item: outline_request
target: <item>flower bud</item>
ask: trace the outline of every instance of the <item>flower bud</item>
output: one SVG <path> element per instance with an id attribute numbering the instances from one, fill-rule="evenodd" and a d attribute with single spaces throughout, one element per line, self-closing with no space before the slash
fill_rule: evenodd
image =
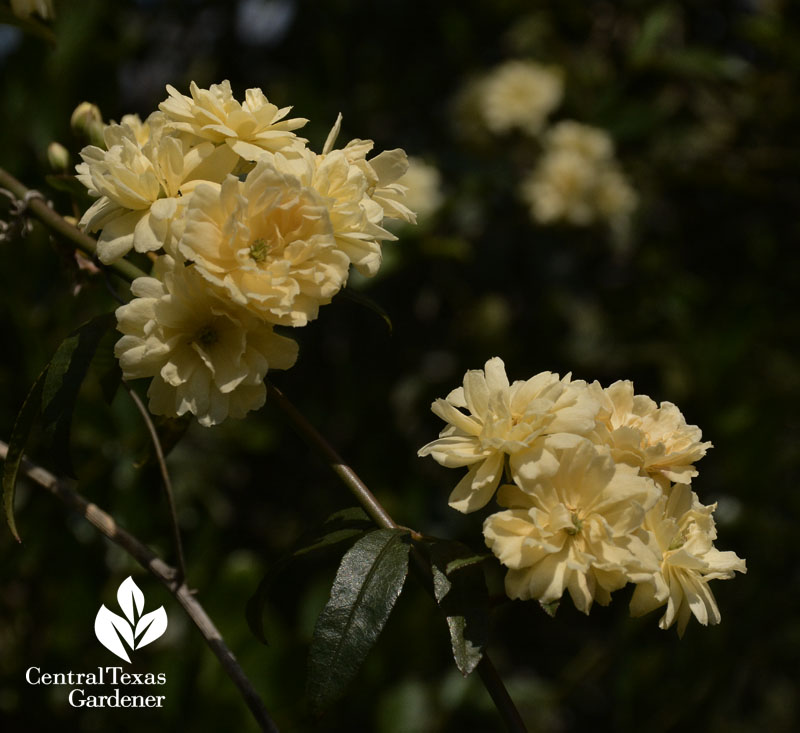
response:
<path id="1" fill-rule="evenodd" d="M 50 143 L 47 149 L 47 158 L 49 166 L 54 173 L 65 173 L 70 167 L 70 155 L 67 149 L 59 143 L 55 141 Z"/>
<path id="2" fill-rule="evenodd" d="M 53 4 L 53 0 L 10 0 L 11 10 L 13 14 L 20 18 L 25 19 L 37 13 L 42 20 L 50 20 L 54 19 L 55 15 Z"/>
<path id="3" fill-rule="evenodd" d="M 87 140 L 92 144 L 102 148 L 106 148 L 103 136 L 103 131 L 105 127 L 99 108 L 94 104 L 87 102 L 83 102 L 74 109 L 71 117 L 70 124 L 73 132 Z"/>

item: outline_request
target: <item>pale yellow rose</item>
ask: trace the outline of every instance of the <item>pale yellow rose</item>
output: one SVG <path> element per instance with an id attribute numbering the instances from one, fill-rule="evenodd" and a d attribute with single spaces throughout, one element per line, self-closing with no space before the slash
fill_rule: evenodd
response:
<path id="1" fill-rule="evenodd" d="M 555 124 L 548 129 L 544 137 L 544 145 L 549 150 L 570 150 L 588 161 L 600 163 L 610 162 L 614 155 L 614 145 L 612 139 L 605 130 L 571 120 L 564 120 Z"/>
<path id="2" fill-rule="evenodd" d="M 637 196 L 615 160 L 613 141 L 604 130 L 567 119 L 551 127 L 544 136 L 543 153 L 536 166 L 524 179 L 520 188 L 520 194 L 529 207 L 532 218 L 538 223 L 550 224 L 562 221 L 577 226 L 585 226 L 597 221 L 604 221 L 619 229 L 623 229 L 637 205 Z"/>
<path id="3" fill-rule="evenodd" d="M 382 227 L 385 217 L 383 208 L 373 200 L 370 194 L 371 185 L 361 167 L 352 163 L 342 150 L 332 150 L 319 155 L 307 149 L 289 156 L 278 154 L 274 156 L 273 164 L 277 170 L 293 176 L 303 185 L 317 192 L 326 206 L 337 248 L 346 255 L 360 273 L 366 276 L 373 276 L 378 270 L 382 260 L 381 242 L 397 239 L 394 235 Z"/>
<path id="4" fill-rule="evenodd" d="M 522 181 L 520 189 L 522 198 L 529 206 L 532 218 L 539 223 L 546 224 L 562 221 L 575 225 L 587 225 L 594 221 L 597 213 L 594 204 L 594 192 L 597 181 L 597 171 L 596 164 L 574 150 L 555 150 L 544 154 L 534 170 Z"/>
<path id="5" fill-rule="evenodd" d="M 701 442 L 702 432 L 696 425 L 687 425 L 684 417 L 675 404 L 664 402 L 659 406 L 646 395 L 635 395 L 632 381 L 616 381 L 604 390 L 602 419 L 592 437 L 595 442 L 608 446 L 615 460 L 636 466 L 667 488 L 670 482 L 688 484 L 698 473 L 694 465 L 712 446 L 711 442 Z"/>
<path id="6" fill-rule="evenodd" d="M 174 87 L 167 85 L 169 97 L 158 106 L 167 116 L 171 127 L 217 144 L 226 144 L 246 161 L 256 161 L 265 153 L 301 149 L 306 141 L 296 136 L 293 131 L 305 125 L 308 120 L 301 118 L 284 119 L 292 107 L 280 108 L 270 102 L 259 88 L 246 89 L 245 100 L 242 104 L 234 98 L 229 80 L 213 85 L 207 90 L 199 88 L 193 81 L 190 85 L 190 97 L 182 95 Z"/>
<path id="7" fill-rule="evenodd" d="M 352 140 L 341 150 L 349 162 L 361 170 L 367 181 L 366 195 L 373 205 L 373 211 L 369 214 L 371 219 L 376 222 L 388 219 L 393 219 L 412 224 L 416 223 L 416 215 L 405 203 L 407 188 L 400 181 L 408 169 L 408 159 L 406 153 L 399 148 L 382 152 L 367 160 L 366 155 L 370 152 L 374 144 L 371 140 Z"/>
<path id="8" fill-rule="evenodd" d="M 498 486 L 508 454 L 513 475 L 534 478 L 541 473 L 553 473 L 559 467 L 553 451 L 578 444 L 595 426 L 595 417 L 600 407 L 594 392 L 582 381 L 571 381 L 570 374 L 563 377 L 550 372 L 543 372 L 526 381 L 519 381 L 509 384 L 503 361 L 496 357 L 486 362 L 484 370 L 471 370 L 465 375 L 463 385 L 432 404 L 433 412 L 449 424 L 440 432 L 440 437 L 421 448 L 418 456 L 430 455 L 440 464 L 449 467 L 470 466 L 469 470 L 450 495 L 450 506 L 462 512 L 476 511 L 488 503 Z"/>
<path id="9" fill-rule="evenodd" d="M 184 139 L 165 133 L 163 114 L 154 112 L 143 124 L 136 115 L 126 116 L 121 123 L 107 126 L 104 132 L 106 148 L 87 146 L 80 152 L 84 162 L 76 167 L 78 179 L 97 200 L 84 214 L 79 225 L 90 232 L 100 231 L 97 248 L 99 259 L 107 265 L 119 259 L 132 249 L 138 252 L 154 251 L 168 246 L 174 233 L 172 222 L 181 222 L 180 210 L 185 202 L 180 199 L 198 179 L 221 179 L 232 170 L 237 160 L 231 155 L 220 155 L 209 141 L 192 146 Z"/>
<path id="10" fill-rule="evenodd" d="M 667 494 L 662 496 L 645 517 L 644 526 L 650 534 L 650 547 L 659 564 L 659 569 L 652 579 L 638 584 L 631 601 L 631 615 L 640 616 L 666 604 L 667 608 L 659 623 L 660 628 L 666 629 L 677 623 L 678 634 L 682 637 L 688 622 L 692 615 L 703 625 L 713 625 L 720 622 L 721 616 L 715 599 L 708 585 L 711 579 L 731 579 L 736 572 L 746 573 L 746 562 L 731 551 L 721 552 L 712 545 L 717 536 L 712 514 L 715 506 L 702 506 L 688 485 L 676 484 Z"/>
<path id="11" fill-rule="evenodd" d="M 156 264 L 155 277 L 139 277 L 132 285 L 133 300 L 117 309 L 118 330 L 124 333 L 114 348 L 125 379 L 152 378 L 148 393 L 150 410 L 155 414 L 173 417 L 191 412 L 204 427 L 219 424 L 228 417 L 239 418 L 263 405 L 267 393 L 263 381 L 268 369 L 289 369 L 297 358 L 297 344 L 292 340 L 274 333 L 272 325 L 214 296 L 193 267 L 176 264 L 169 256 L 161 256 Z"/>
<path id="12" fill-rule="evenodd" d="M 531 61 L 513 60 L 500 65 L 485 76 L 480 86 L 480 105 L 485 124 L 491 132 L 501 134 L 516 128 L 533 135 L 538 134 L 543 127 L 548 116 L 561 102 L 563 95 L 563 74 L 560 68 L 539 64 Z"/>
<path id="13" fill-rule="evenodd" d="M 486 518 L 483 530 L 486 544 L 508 569 L 505 581 L 506 592 L 512 599 L 535 599 L 545 604 L 559 601 L 566 589 L 579 610 L 588 614 L 594 601 L 607 606 L 612 593 L 630 581 L 642 582 L 658 570 L 658 564 L 643 542 L 641 529 L 645 513 L 658 499 L 660 492 L 651 480 L 638 474 L 635 468 L 614 462 L 609 456 L 598 452 L 586 440 L 578 446 L 558 453 L 558 469 L 554 474 L 531 480 L 517 478 L 519 485 L 504 485 L 498 493 L 498 503 L 510 508 Z"/>
<path id="14" fill-rule="evenodd" d="M 182 256 L 193 263 L 194 269 L 219 293 L 245 308 L 260 318 L 283 325 L 302 326 L 317 317 L 320 305 L 326 304 L 345 285 L 350 260 L 337 246 L 325 199 L 314 188 L 304 185 L 294 176 L 276 169 L 273 157 L 261 159 L 243 182 L 231 175 L 221 185 L 201 184 L 196 187 L 187 206 L 185 227 L 178 248 Z"/>

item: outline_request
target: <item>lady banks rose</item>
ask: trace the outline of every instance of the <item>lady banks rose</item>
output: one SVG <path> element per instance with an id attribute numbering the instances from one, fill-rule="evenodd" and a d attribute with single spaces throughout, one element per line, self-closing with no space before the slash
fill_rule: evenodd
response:
<path id="1" fill-rule="evenodd" d="M 181 255 L 193 263 L 197 272 L 217 293 L 243 307 L 259 318 L 282 325 L 302 326 L 317 317 L 319 307 L 329 302 L 346 282 L 350 261 L 338 248 L 325 200 L 314 188 L 304 185 L 294 176 L 277 170 L 272 160 L 266 158 L 259 161 L 243 182 L 231 175 L 219 186 L 204 184 L 197 186 L 187 208 L 185 229 L 178 246 Z"/>
<path id="2" fill-rule="evenodd" d="M 552 451 L 575 445 L 593 429 L 600 404 L 584 381 L 571 381 L 570 374 L 562 378 L 552 372 L 543 372 L 526 381 L 519 381 L 509 384 L 503 361 L 497 357 L 487 361 L 484 370 L 467 371 L 462 386 L 454 390 L 444 399 L 436 399 L 431 410 L 449 424 L 440 432 L 440 437 L 420 449 L 418 456 L 430 455 L 440 464 L 449 467 L 469 466 L 469 470 L 450 495 L 450 506 L 462 512 L 476 511 L 488 503 L 499 483 L 508 454 L 512 472 L 532 478 L 541 473 L 552 473 L 559 467 Z"/>
<path id="3" fill-rule="evenodd" d="M 297 344 L 292 340 L 274 333 L 272 326 L 243 309 L 214 296 L 194 267 L 176 263 L 169 256 L 162 256 L 156 264 L 155 277 L 138 278 L 132 285 L 133 300 L 117 309 L 118 330 L 124 334 L 114 348 L 125 379 L 152 378 L 148 393 L 151 413 L 175 417 L 191 412 L 203 426 L 215 425 L 230 417 L 239 418 L 265 404 L 266 390 L 263 380 L 269 368 L 288 369 L 296 362 Z"/>
<path id="4" fill-rule="evenodd" d="M 508 509 L 488 517 L 484 524 L 484 535 L 487 546 L 509 570 L 504 581 L 510 598 L 538 600 L 544 604 L 558 601 L 567 590 L 576 607 L 588 614 L 594 600 L 605 606 L 610 600 L 610 593 L 631 581 L 642 581 L 652 576 L 659 566 L 643 542 L 641 529 L 645 514 L 658 499 L 660 492 L 652 481 L 639 475 L 634 467 L 614 463 L 609 456 L 598 453 L 588 442 L 559 453 L 559 467 L 554 474 L 501 487 L 497 501 Z"/>

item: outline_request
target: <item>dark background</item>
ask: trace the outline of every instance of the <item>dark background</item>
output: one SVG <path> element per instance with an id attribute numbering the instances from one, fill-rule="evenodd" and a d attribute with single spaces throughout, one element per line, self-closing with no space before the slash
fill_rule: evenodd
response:
<path id="1" fill-rule="evenodd" d="M 447 508 L 446 497 L 459 475 L 415 454 L 442 426 L 428 406 L 492 356 L 501 355 L 513 380 L 548 369 L 603 383 L 633 378 L 637 392 L 675 402 L 713 445 L 693 486 L 705 503 L 719 502 L 717 546 L 748 559 L 748 575 L 712 584 L 724 620 L 710 629 L 691 622 L 684 638 L 657 628 L 660 612 L 630 620 L 627 588 L 585 618 L 567 600 L 552 620 L 533 603 L 506 603 L 493 614 L 492 654 L 531 730 L 772 731 L 797 730 L 800 641 L 797 546 L 798 499 L 798 221 L 800 21 L 797 4 L 775 0 L 634 2 L 497 0 L 429 3 L 409 0 L 253 3 L 84 0 L 57 4 L 56 45 L 0 27 L 1 118 L 0 164 L 70 213 L 70 202 L 44 184 L 46 145 L 57 139 L 76 153 L 81 144 L 68 129 L 71 110 L 84 99 L 98 103 L 106 119 L 153 112 L 170 82 L 186 94 L 192 78 L 202 87 L 228 78 L 240 100 L 247 87 L 260 86 L 271 100 L 311 120 L 302 133 L 318 151 L 338 112 L 345 115 L 340 143 L 359 136 L 424 157 L 441 169 L 447 202 L 435 218 L 385 246 L 386 264 L 374 281 L 352 283 L 389 311 L 393 332 L 371 311 L 340 297 L 297 335 L 302 354 L 294 370 L 270 375 L 347 458 L 400 524 L 481 548 L 481 513 L 465 517 Z M 269 648 L 258 644 L 244 622 L 244 605 L 265 571 L 332 512 L 355 503 L 270 404 L 256 414 L 209 430 L 194 424 L 170 458 L 192 584 L 284 731 L 494 731 L 502 726 L 476 676 L 463 680 L 451 661 L 446 627 L 419 586 L 411 581 L 347 697 L 320 721 L 309 719 L 303 697 L 307 645 L 335 572 L 338 554 L 298 562 L 276 583 L 265 616 Z M 42 492 L 22 484 L 16 502 L 22 546 L 0 530 L 0 718 L 4 730 L 252 730 L 254 724 L 232 685 L 170 596 L 116 548 Z M 516 189 L 535 158 L 535 144 L 519 135 L 471 137 L 453 102 L 467 81 L 516 56 L 564 67 L 567 97 L 552 119 L 570 118 L 607 129 L 640 200 L 628 247 L 620 247 L 605 229 L 532 225 Z M 100 278 L 84 278 L 78 294 L 69 260 L 37 225 L 29 237 L 0 244 L 0 339 L 0 437 L 7 440 L 24 395 L 61 340 L 82 321 L 116 306 Z M 123 391 L 109 408 L 91 378 L 84 387 L 72 431 L 79 490 L 171 560 L 169 525 L 157 473 L 134 467 L 146 444 L 145 429 Z M 74 710 L 65 703 L 66 688 L 30 687 L 24 669 L 88 671 L 114 662 L 93 636 L 93 618 L 101 602 L 114 608 L 116 587 L 131 572 L 146 595 L 148 611 L 163 603 L 171 620 L 167 635 L 137 656 L 131 669 L 167 673 L 167 708 L 159 711 Z M 271 12 L 263 28 L 243 13 L 256 5 Z M 49 466 L 45 441 L 31 445 L 32 458 Z"/>

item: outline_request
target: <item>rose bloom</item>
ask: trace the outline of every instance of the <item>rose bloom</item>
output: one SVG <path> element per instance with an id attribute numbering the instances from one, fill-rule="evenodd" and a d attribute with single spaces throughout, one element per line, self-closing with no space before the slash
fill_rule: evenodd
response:
<path id="1" fill-rule="evenodd" d="M 370 140 L 355 139 L 351 141 L 341 150 L 350 163 L 358 167 L 367 178 L 367 197 L 381 209 L 383 219 L 393 219 L 412 224 L 416 223 L 416 216 L 406 203 L 407 187 L 400 181 L 408 170 L 408 161 L 406 153 L 401 149 L 385 150 L 369 159 L 365 156 L 372 150 L 374 143 Z"/>
<path id="2" fill-rule="evenodd" d="M 330 154 L 341 152 L 349 163 L 362 173 L 367 183 L 366 196 L 374 210 L 370 215 L 371 219 L 382 222 L 386 219 L 394 219 L 413 224 L 417 221 L 415 214 L 404 202 L 408 189 L 399 181 L 408 171 L 408 159 L 404 150 L 398 148 L 384 151 L 368 159 L 367 155 L 372 151 L 375 143 L 371 140 L 353 139 L 338 151 L 333 149 L 341 124 L 341 115 L 339 115 L 325 142 L 321 156 L 326 157 Z"/>
<path id="3" fill-rule="evenodd" d="M 450 506 L 462 512 L 476 511 L 488 503 L 499 483 L 505 464 L 505 456 L 510 455 L 511 472 L 533 478 L 540 473 L 554 473 L 558 465 L 553 453 L 555 449 L 574 445 L 593 429 L 600 404 L 584 381 L 571 381 L 570 374 L 562 378 L 550 372 L 543 372 L 526 381 L 516 381 L 510 386 L 502 359 L 496 357 L 486 362 L 484 370 L 471 370 L 464 376 L 463 387 L 456 388 L 444 399 L 436 399 L 431 410 L 448 423 L 438 438 L 420 449 L 418 456 L 430 455 L 440 464 L 449 467 L 470 466 L 469 470 L 450 495 Z"/>
<path id="4" fill-rule="evenodd" d="M 262 158 L 243 182 L 231 175 L 221 185 L 201 184 L 196 187 L 187 208 L 185 227 L 178 248 L 182 256 L 193 262 L 196 270 L 217 292 L 246 308 L 260 318 L 283 325 L 302 326 L 317 317 L 319 306 L 329 302 L 347 281 L 349 258 L 337 248 L 332 225 L 325 200 L 314 188 L 304 185 L 294 176 L 277 170 L 273 158 Z"/>
<path id="5" fill-rule="evenodd" d="M 182 95 L 172 86 L 167 85 L 169 97 L 159 105 L 159 109 L 166 114 L 173 128 L 217 144 L 227 143 L 237 155 L 248 161 L 255 161 L 266 152 L 285 151 L 289 149 L 301 149 L 306 141 L 296 136 L 293 131 L 305 125 L 308 121 L 302 118 L 284 119 L 292 107 L 280 108 L 270 102 L 259 88 L 248 89 L 245 94 L 245 102 L 241 103 L 234 99 L 229 81 L 225 80 L 219 84 L 214 84 L 207 90 L 199 88 L 193 81 L 190 85 L 190 97 Z"/>
<path id="6" fill-rule="evenodd" d="M 548 129 L 544 137 L 544 145 L 549 150 L 571 150 L 588 161 L 607 162 L 613 160 L 614 150 L 613 141 L 607 132 L 603 129 L 583 124 L 573 120 L 564 120 L 555 124 Z"/>
<path id="7" fill-rule="evenodd" d="M 508 569 L 505 581 L 506 593 L 513 599 L 535 599 L 544 604 L 559 601 L 566 589 L 579 610 L 588 614 L 594 601 L 607 606 L 611 593 L 631 581 L 645 581 L 659 568 L 643 541 L 641 529 L 645 514 L 661 493 L 650 479 L 640 476 L 634 467 L 616 463 L 606 454 L 598 453 L 589 442 L 584 441 L 578 446 L 559 453 L 559 469 L 552 475 L 500 487 L 498 502 L 509 509 L 486 518 L 483 530 L 486 544 Z"/>
<path id="8" fill-rule="evenodd" d="M 265 404 L 266 390 L 263 380 L 268 369 L 288 369 L 296 362 L 297 344 L 292 340 L 274 333 L 272 325 L 214 296 L 192 266 L 177 265 L 168 255 L 158 258 L 154 272 L 159 277 L 140 277 L 132 285 L 133 300 L 117 309 L 118 330 L 123 334 L 114 348 L 125 379 L 152 378 L 148 393 L 150 410 L 155 414 L 173 417 L 191 412 L 203 426 L 215 425 L 230 417 L 239 418 Z"/>
<path id="9" fill-rule="evenodd" d="M 200 179 L 222 180 L 233 168 L 236 162 L 234 158 L 216 153 L 214 145 L 209 142 L 192 145 L 185 140 L 165 132 L 165 117 L 160 113 L 154 113 L 143 123 L 135 116 L 125 116 L 122 123 L 107 126 L 104 133 L 107 149 L 87 145 L 80 153 L 84 162 L 76 167 L 78 179 L 97 200 L 84 214 L 79 225 L 91 233 L 100 230 L 97 248 L 99 259 L 106 264 L 116 261 L 133 249 L 138 252 L 154 251 L 166 246 L 174 233 L 172 225 L 174 221 L 180 222 L 181 196 L 190 190 L 190 184 Z"/>
<path id="10" fill-rule="evenodd" d="M 635 395 L 632 381 L 616 381 L 604 391 L 603 418 L 599 421 L 598 428 L 593 434 L 592 439 L 609 447 L 615 460 L 640 467 L 642 471 L 656 480 L 666 489 L 670 482 L 688 484 L 697 473 L 694 463 L 704 456 L 712 444 L 708 442 L 701 442 L 702 432 L 697 426 L 687 424 L 680 410 L 671 402 L 662 402 L 660 407 L 647 395 Z"/>
<path id="11" fill-rule="evenodd" d="M 594 191 L 597 180 L 597 167 L 595 163 L 574 150 L 554 150 L 546 153 L 541 157 L 536 167 L 522 182 L 520 192 L 523 199 L 529 206 L 531 216 L 537 223 L 546 224 L 562 221 L 578 226 L 590 224 L 595 220 Z"/>
<path id="12" fill-rule="evenodd" d="M 531 217 L 537 222 L 547 224 L 563 221 L 573 225 L 585 226 L 601 219 L 623 229 L 637 204 L 637 197 L 615 160 L 613 141 L 604 130 L 566 119 L 551 127 L 544 136 L 544 151 L 536 167 L 524 180 L 520 189 L 521 196 L 530 208 Z"/>
<path id="13" fill-rule="evenodd" d="M 703 625 L 719 623 L 721 618 L 716 601 L 708 585 L 711 579 L 731 579 L 736 572 L 746 573 L 746 562 L 731 551 L 720 552 L 712 545 L 717 536 L 712 513 L 716 506 L 702 506 L 688 485 L 676 484 L 667 494 L 663 495 L 647 514 L 644 525 L 650 534 L 650 544 L 659 564 L 659 572 L 650 580 L 639 584 L 632 597 L 630 609 L 633 616 L 640 616 L 666 604 L 667 608 L 659 623 L 660 628 L 667 629 L 677 622 L 678 635 L 682 637 L 692 614 Z"/>
<path id="14" fill-rule="evenodd" d="M 480 97 L 483 116 L 486 126 L 491 132 L 501 134 L 516 127 L 532 135 L 538 134 L 544 125 L 547 117 L 560 103 L 563 95 L 563 75 L 559 69 L 528 61 L 511 60 L 492 70 L 482 82 Z"/>
<path id="15" fill-rule="evenodd" d="M 407 169 L 408 163 L 404 152 L 400 149 L 385 152 L 369 160 L 365 157 L 372 147 L 372 141 L 357 140 L 338 150 L 332 148 L 342 123 L 340 114 L 326 141 L 321 155 L 306 148 L 286 155 L 276 154 L 272 160 L 277 170 L 294 176 L 302 185 L 315 190 L 325 201 L 337 248 L 344 253 L 359 272 L 368 277 L 376 274 L 382 261 L 381 242 L 396 240 L 395 236 L 384 228 L 384 220 L 400 218 L 411 223 L 415 221 L 414 213 L 403 203 L 406 188 L 397 182 Z"/>

